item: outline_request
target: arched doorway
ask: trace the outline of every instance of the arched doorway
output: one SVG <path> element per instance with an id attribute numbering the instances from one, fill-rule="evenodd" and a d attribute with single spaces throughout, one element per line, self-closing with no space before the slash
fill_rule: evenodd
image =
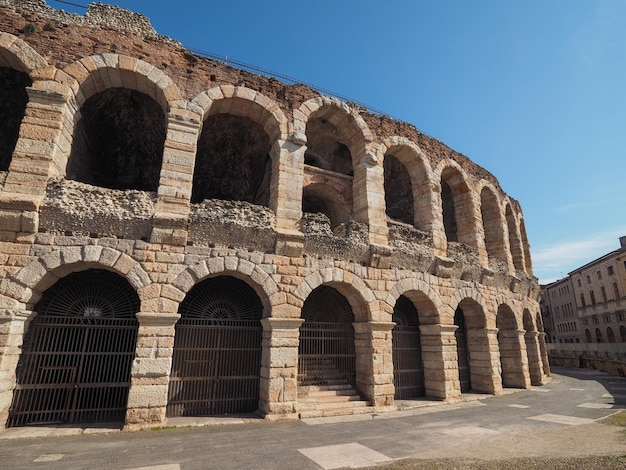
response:
<path id="1" fill-rule="evenodd" d="M 304 322 L 300 328 L 300 333 L 298 367 L 298 385 L 303 386 L 334 385 L 348 385 L 352 387 L 356 387 L 356 360 L 353 323 L 354 319 L 352 309 L 346 298 L 334 288 L 327 286 L 321 286 L 312 291 L 302 307 L 302 315 Z"/>
<path id="2" fill-rule="evenodd" d="M 497 312 L 496 321 L 498 343 L 500 355 L 502 385 L 505 387 L 521 387 L 524 381 L 523 361 L 521 355 L 521 345 L 519 340 L 518 325 L 513 311 L 507 305 L 500 305 Z"/>
<path id="3" fill-rule="evenodd" d="M 168 417 L 218 415 L 251 412 L 258 410 L 262 333 L 261 320 L 263 309 L 261 301 L 255 291 L 245 282 L 229 276 L 221 276 L 207 279 L 194 286 L 180 305 L 179 310 L 181 317 L 175 328 L 175 339 L 166 413 Z"/>
<path id="4" fill-rule="evenodd" d="M 596 341 L 597 343 L 601 343 L 603 342 L 601 330 L 598 328 L 597 327 L 595 331 L 596 335 Z"/>
<path id="5" fill-rule="evenodd" d="M 615 335 L 612 328 L 608 326 L 607 330 L 607 334 L 608 342 L 610 343 L 614 343 L 616 340 Z"/>
<path id="6" fill-rule="evenodd" d="M 125 279 L 111 272 L 100 270 L 90 270 L 71 274 L 61 279 L 45 292 L 35 309 L 38 314 L 33 320 L 25 337 L 22 354 L 17 370 L 17 382 L 7 426 L 84 423 L 89 422 L 122 422 L 125 416 L 130 385 L 131 367 L 135 356 L 138 322 L 135 315 L 139 310 L 139 299 L 135 291 Z"/>
<path id="7" fill-rule="evenodd" d="M 455 312 L 454 319 L 454 324 L 458 327 L 455 331 L 455 335 L 457 350 L 458 366 L 460 386 L 461 392 L 464 393 L 471 391 L 471 382 L 470 359 L 468 344 L 468 337 L 464 314 L 462 309 L 458 307 Z"/>
<path id="8" fill-rule="evenodd" d="M 392 331 L 392 348 L 394 372 L 395 399 L 409 399 L 423 396 L 425 392 L 424 369 L 421 348 L 421 340 L 419 328 L 418 312 L 411 300 L 403 295 L 398 298 L 394 308 L 392 319 L 396 324 Z"/>

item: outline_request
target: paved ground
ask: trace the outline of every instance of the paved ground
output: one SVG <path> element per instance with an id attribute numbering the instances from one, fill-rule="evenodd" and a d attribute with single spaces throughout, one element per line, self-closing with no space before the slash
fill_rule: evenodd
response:
<path id="1" fill-rule="evenodd" d="M 196 421 L 177 421 L 178 428 L 133 432 L 122 432 L 104 428 L 17 428 L 0 431 L 0 468 L 97 469 L 101 468 L 167 470 L 211 468 L 229 469 L 323 469 L 368 467 L 405 458 L 431 459 L 456 458 L 496 459 L 541 456 L 546 458 L 589 455 L 626 454 L 626 440 L 618 427 L 603 425 L 596 421 L 626 407 L 626 380 L 590 370 L 555 368 L 552 382 L 544 386 L 510 393 L 500 397 L 467 395 L 464 402 L 453 404 L 426 401 L 402 402 L 405 410 L 375 415 L 276 422 L 237 418 L 198 420 L 200 424 L 211 422 L 210 426 L 188 427 Z"/>

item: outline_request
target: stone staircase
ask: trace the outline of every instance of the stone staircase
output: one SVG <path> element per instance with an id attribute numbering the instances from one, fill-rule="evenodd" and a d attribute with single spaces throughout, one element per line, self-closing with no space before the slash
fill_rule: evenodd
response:
<path id="1" fill-rule="evenodd" d="M 299 376 L 298 385 L 298 410 L 300 418 L 306 418 L 361 414 L 372 412 L 372 407 L 368 406 L 368 402 L 363 400 L 355 389 L 348 381 L 336 368 L 330 359 L 321 362 L 318 358 L 314 364 L 307 364 L 305 375 Z"/>

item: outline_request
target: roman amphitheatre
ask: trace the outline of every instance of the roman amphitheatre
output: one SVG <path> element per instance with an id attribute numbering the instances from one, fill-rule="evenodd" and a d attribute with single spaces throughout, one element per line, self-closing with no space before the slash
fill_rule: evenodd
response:
<path id="1" fill-rule="evenodd" d="M 0 420 L 6 427 L 56 423 L 116 422 L 128 428 L 162 425 L 174 417 L 254 413 L 271 420 L 377 412 L 396 409 L 398 401 L 426 398 L 453 401 L 468 392 L 500 395 L 505 387 L 524 388 L 545 383 L 549 372 L 539 305 L 540 289 L 533 272 L 522 209 L 489 172 L 441 142 L 418 131 L 415 126 L 321 94 L 310 87 L 255 74 L 188 51 L 176 40 L 159 35 L 144 16 L 97 2 L 82 17 L 51 8 L 42 0 L 0 0 L 0 120 L 0 205 Z"/>

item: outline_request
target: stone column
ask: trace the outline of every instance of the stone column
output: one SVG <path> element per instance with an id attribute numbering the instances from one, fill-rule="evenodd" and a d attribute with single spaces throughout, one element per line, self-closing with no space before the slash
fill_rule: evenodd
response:
<path id="1" fill-rule="evenodd" d="M 260 377 L 260 387 L 259 410 L 269 419 L 297 419 L 297 394 L 298 390 L 297 383 L 298 363 L 299 329 L 304 320 L 300 318 L 293 319 L 279 318 L 266 318 L 261 320 L 263 331 L 262 354 Z"/>
<path id="2" fill-rule="evenodd" d="M 543 372 L 546 378 L 551 375 L 546 344 L 545 340 L 546 334 L 545 332 L 539 332 L 538 340 L 540 351 L 540 355 L 542 366 Z"/>
<path id="3" fill-rule="evenodd" d="M 392 322 L 355 322 L 353 325 L 355 333 L 356 373 L 357 388 L 372 405 L 380 409 L 393 406 L 394 396 L 392 342 L 392 330 L 396 323 Z"/>
<path id="4" fill-rule="evenodd" d="M 544 382 L 544 376 L 542 368 L 542 362 L 540 352 L 539 338 L 540 334 L 538 331 L 527 331 L 525 334 L 525 341 L 528 359 L 528 366 L 531 385 L 542 385 Z"/>
<path id="5" fill-rule="evenodd" d="M 476 392 L 495 394 L 501 392 L 502 388 L 500 369 L 500 359 L 498 345 L 498 329 L 494 328 L 477 328 L 475 329 L 468 329 L 467 333 L 470 362 L 470 378 L 472 390 Z"/>
<path id="6" fill-rule="evenodd" d="M 427 396 L 445 400 L 459 398 L 461 394 L 459 378 L 457 349 L 455 337 L 456 325 L 433 324 L 420 326 L 421 343 L 425 383 L 425 392 Z"/>
<path id="7" fill-rule="evenodd" d="M 0 425 L 3 429 L 6 424 L 16 384 L 16 368 L 22 352 L 22 346 L 24 337 L 29 323 L 35 314 L 30 311 L 8 310 L 0 310 L 0 421 Z"/>
<path id="8" fill-rule="evenodd" d="M 151 243 L 165 243 L 178 246 L 184 246 L 187 241 L 187 229 L 197 145 L 202 125 L 200 115 L 192 111 L 181 109 L 173 109 L 167 116 L 167 135 L 164 145 L 163 155 L 154 220 L 150 239 Z"/>
<path id="9" fill-rule="evenodd" d="M 353 212 L 355 221 L 361 223 L 368 223 L 370 244 L 388 246 L 388 228 L 386 222 L 384 190 L 384 175 L 383 166 L 373 154 L 366 152 L 354 159 L 353 198 Z"/>
<path id="10" fill-rule="evenodd" d="M 530 382 L 529 378 L 525 344 L 523 340 L 525 334 L 525 330 L 500 330 L 498 336 L 503 385 L 507 387 L 530 388 Z"/>
<path id="11" fill-rule="evenodd" d="M 131 372 L 131 386 L 129 392 L 128 403 L 125 423 L 127 428 L 137 428 L 163 425 L 166 421 L 165 415 L 168 396 L 168 388 L 172 359 L 175 331 L 175 324 L 180 317 L 180 314 L 164 313 L 155 313 L 139 312 L 137 316 L 139 324 L 136 353 Z"/>
<path id="12" fill-rule="evenodd" d="M 276 214 L 276 228 L 277 232 L 276 253 L 280 255 L 296 257 L 302 255 L 304 237 L 300 229 L 300 222 L 302 215 L 303 182 L 304 174 L 304 156 L 306 149 L 306 135 L 295 132 L 287 141 L 277 141 L 271 149 L 272 163 L 272 175 L 270 197 L 270 207 Z"/>

